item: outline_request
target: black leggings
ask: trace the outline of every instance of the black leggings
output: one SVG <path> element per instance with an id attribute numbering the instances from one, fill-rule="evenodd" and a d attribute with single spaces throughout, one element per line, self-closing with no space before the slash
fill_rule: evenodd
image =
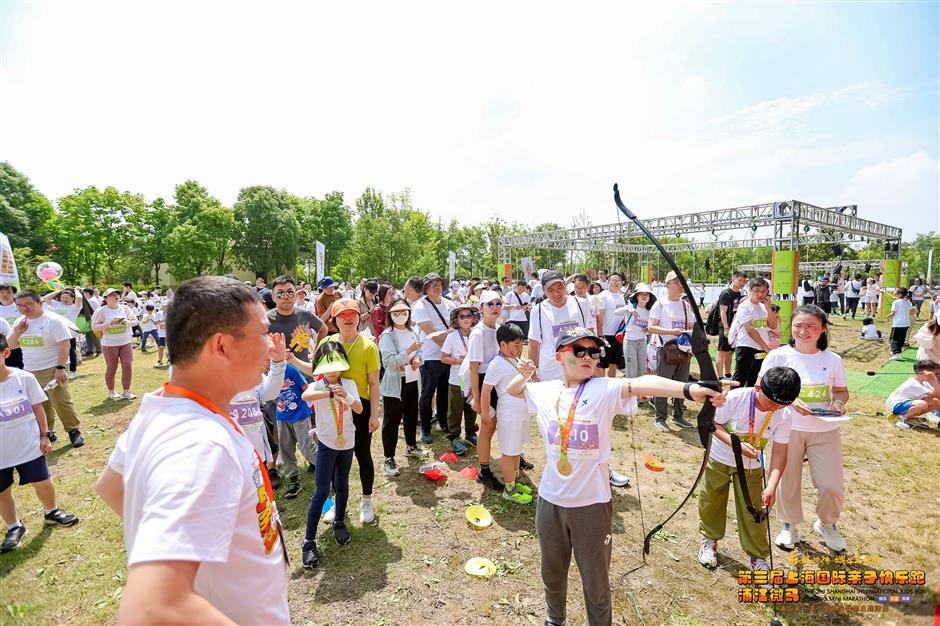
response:
<path id="1" fill-rule="evenodd" d="M 77 352 L 76 354 L 77 342 L 75 337 L 70 338 L 69 357 L 69 371 L 74 373 L 77 369 Z"/>
<path id="2" fill-rule="evenodd" d="M 848 296 L 846 299 L 846 313 L 851 311 L 852 318 L 855 318 L 860 299 L 859 296 Z"/>
<path id="3" fill-rule="evenodd" d="M 374 476 L 374 465 L 371 455 L 371 448 L 372 434 L 369 430 L 369 421 L 371 414 L 370 401 L 361 397 L 362 413 L 353 413 L 353 422 L 355 427 L 354 448 L 355 456 L 359 465 L 359 472 L 363 496 L 371 496 L 373 490 Z"/>
<path id="4" fill-rule="evenodd" d="M 385 458 L 394 458 L 397 446 L 399 427 L 404 420 L 404 434 L 406 445 L 413 447 L 416 443 L 418 418 L 418 381 L 404 383 L 404 377 L 401 377 L 401 398 L 383 396 L 383 402 L 384 414 L 382 428 L 382 436 L 383 450 Z"/>

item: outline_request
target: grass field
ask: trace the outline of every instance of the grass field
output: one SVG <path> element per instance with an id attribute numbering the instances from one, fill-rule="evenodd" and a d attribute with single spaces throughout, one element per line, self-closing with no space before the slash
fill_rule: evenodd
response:
<path id="1" fill-rule="evenodd" d="M 362 528 L 357 515 L 359 486 L 356 464 L 351 479 L 352 544 L 337 547 L 324 525 L 321 532 L 322 566 L 307 573 L 300 566 L 300 547 L 312 475 L 303 473 L 303 490 L 298 500 L 279 500 L 291 553 L 290 606 L 295 624 L 541 624 L 544 618 L 537 538 L 534 533 L 534 506 L 512 506 L 456 472 L 475 458 L 453 465 L 446 486 L 436 486 L 417 474 L 417 463 L 403 461 L 403 444 L 398 448 L 403 475 L 389 481 L 377 467 L 375 494 L 379 524 Z M 651 410 L 644 406 L 634 420 L 632 432 L 625 416 L 615 420 L 613 465 L 632 476 L 631 488 L 614 490 L 614 552 L 610 578 L 616 624 L 768 624 L 769 610 L 737 601 L 737 570 L 747 563 L 732 524 L 719 548 L 720 568 L 707 572 L 695 560 L 699 540 L 695 498 L 656 539 L 647 565 L 640 567 L 643 530 L 664 518 L 684 496 L 697 471 L 702 452 L 694 431 L 661 433 L 652 427 Z M 127 571 L 121 523 L 92 492 L 94 483 L 116 439 L 132 418 L 139 402 L 105 401 L 101 358 L 83 364 L 71 389 L 80 411 L 87 445 L 74 451 L 60 441 L 49 459 L 61 506 L 83 518 L 77 527 L 43 529 L 40 508 L 31 488 L 15 488 L 21 518 L 30 530 L 19 550 L 0 556 L 0 624 L 99 624 L 113 622 Z M 879 562 L 874 569 L 926 569 L 927 587 L 915 589 L 912 602 L 864 606 L 884 607 L 884 612 L 848 612 L 859 603 L 842 603 L 837 596 L 855 591 L 849 586 L 801 586 L 801 611 L 781 614 L 787 624 L 927 624 L 931 621 L 938 584 L 940 502 L 938 430 L 901 432 L 884 417 L 883 399 L 854 393 L 848 409 L 862 414 L 842 426 L 848 496 L 840 525 L 851 554 Z M 888 358 L 887 346 L 857 340 L 859 324 L 835 319 L 832 328 L 834 350 L 843 353 L 847 368 L 861 373 L 881 366 Z M 807 541 L 801 556 L 818 561 L 830 555 L 812 531 L 814 493 L 808 477 L 803 483 Z M 166 371 L 152 369 L 155 356 L 135 353 L 135 391 L 140 395 L 162 383 Z M 494 513 L 494 526 L 482 531 L 470 530 L 463 515 L 467 505 L 481 501 Z M 482 555 L 496 562 L 498 575 L 487 581 L 470 578 L 462 571 L 466 559 Z M 569 624 L 583 624 L 583 604 L 575 565 L 569 578 Z M 527 479 L 536 485 L 545 455 L 535 432 L 527 455 L 537 466 Z M 642 467 L 646 454 L 665 461 L 666 471 L 656 474 Z M 446 450 L 440 433 L 433 447 L 435 456 Z M 774 550 L 775 564 L 786 564 L 788 554 Z M 373 459 L 382 459 L 378 436 L 373 442 Z M 634 451 L 640 465 L 634 477 Z M 772 516 L 773 533 L 780 525 Z"/>

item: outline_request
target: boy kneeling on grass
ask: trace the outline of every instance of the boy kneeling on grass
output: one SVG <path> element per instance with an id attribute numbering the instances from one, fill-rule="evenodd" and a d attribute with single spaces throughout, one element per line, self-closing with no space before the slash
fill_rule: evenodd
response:
<path id="1" fill-rule="evenodd" d="M 638 395 L 679 398 L 702 402 L 710 396 L 716 407 L 723 405 L 726 398 L 719 393 L 696 384 L 678 382 L 651 375 L 631 379 L 594 377 L 594 370 L 604 350 L 605 341 L 584 328 L 572 328 L 560 334 L 555 343 L 555 359 L 561 365 L 564 379 L 528 383 L 537 366 L 528 359 L 519 362 L 519 373 L 506 389 L 510 395 L 527 400 L 529 414 L 535 414 L 546 450 L 546 467 L 540 480 L 536 518 L 536 527 L 541 553 L 541 574 L 544 586 L 549 625 L 563 625 L 566 619 L 567 579 L 573 551 L 581 577 L 588 623 L 595 626 L 612 624 L 609 572 L 612 548 L 611 535 L 612 508 L 608 466 L 611 450 L 611 433 L 614 415 L 636 412 Z"/>
<path id="2" fill-rule="evenodd" d="M 916 361 L 913 368 L 914 375 L 902 383 L 886 400 L 886 407 L 899 418 L 896 424 L 899 428 L 907 430 L 914 426 L 921 426 L 921 421 L 912 419 L 926 413 L 940 409 L 940 383 L 937 376 L 940 365 L 932 361 L 924 359 Z"/>
<path id="3" fill-rule="evenodd" d="M 769 536 L 764 521 L 775 501 L 776 488 L 787 462 L 787 451 L 790 435 L 790 422 L 784 409 L 798 397 L 801 387 L 800 375 L 793 369 L 788 367 L 769 368 L 755 387 L 734 389 L 728 392 L 725 405 L 716 410 L 714 421 L 717 426 L 702 482 L 698 505 L 702 538 L 698 558 L 703 567 L 713 568 L 717 566 L 717 542 L 725 536 L 729 485 L 733 483 L 737 525 L 741 546 L 749 556 L 751 570 L 770 570 L 766 560 L 770 554 Z M 768 441 L 773 441 L 770 472 L 765 487 L 763 451 Z M 739 473 L 733 449 L 732 433 L 739 436 L 743 474 Z M 750 497 L 760 493 L 760 503 L 753 503 L 755 510 L 749 511 L 742 491 L 742 479 Z M 755 515 L 763 516 L 760 522 Z"/>
<path id="4" fill-rule="evenodd" d="M 498 327 L 496 334 L 499 352 L 490 363 L 485 374 L 481 391 L 481 417 L 486 422 L 497 418 L 497 433 L 502 454 L 500 465 L 505 486 L 502 495 L 504 499 L 523 504 L 529 504 L 533 498 L 531 488 L 516 481 L 523 447 L 529 440 L 530 430 L 530 420 L 528 407 L 524 399 L 509 394 L 506 389 L 519 373 L 519 359 L 522 353 L 525 335 L 519 326 L 511 322 Z M 495 388 L 497 395 L 496 416 L 492 415 L 490 397 Z"/>

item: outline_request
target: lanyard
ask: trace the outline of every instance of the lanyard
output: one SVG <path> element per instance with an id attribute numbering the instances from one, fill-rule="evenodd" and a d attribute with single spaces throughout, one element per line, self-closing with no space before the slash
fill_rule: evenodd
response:
<path id="1" fill-rule="evenodd" d="M 561 391 L 559 394 L 556 404 L 556 412 L 559 422 L 559 446 L 561 458 L 567 460 L 567 453 L 571 431 L 577 406 L 579 401 L 588 381 L 586 380 L 579 385 L 576 391 L 571 405 L 569 409 L 566 422 L 564 424 L 558 410 L 561 398 Z"/>
<path id="2" fill-rule="evenodd" d="M 752 390 L 749 407 L 748 441 L 753 448 L 755 439 L 754 429 L 756 402 L 756 389 Z M 756 436 L 757 441 L 759 442 L 766 428 L 775 413 L 769 410 L 766 414 L 764 419 Z"/>
<path id="3" fill-rule="evenodd" d="M 321 381 L 325 387 L 325 391 L 330 392 L 329 401 L 337 433 L 337 445 L 341 446 L 343 441 L 344 416 L 345 408 L 345 403 L 337 403 L 328 383 L 325 379 Z"/>
<path id="4" fill-rule="evenodd" d="M 169 394 L 183 397 L 195 402 L 207 410 L 220 416 L 228 422 L 236 432 L 247 439 L 246 435 L 231 416 L 223 412 L 213 403 L 198 392 L 166 382 L 163 387 L 164 395 Z M 275 503 L 274 496 L 266 466 L 257 450 L 252 444 L 252 449 L 259 464 L 259 470 L 263 479 L 264 489 L 273 513 L 271 521 L 275 524 L 285 560 L 285 564 L 289 569 L 289 560 L 281 524 Z"/>
<path id="5" fill-rule="evenodd" d="M 511 359 L 502 354 L 502 352 L 499 352 L 499 356 L 511 366 L 518 372 L 519 368 L 517 364 L 513 358 L 511 361 Z"/>

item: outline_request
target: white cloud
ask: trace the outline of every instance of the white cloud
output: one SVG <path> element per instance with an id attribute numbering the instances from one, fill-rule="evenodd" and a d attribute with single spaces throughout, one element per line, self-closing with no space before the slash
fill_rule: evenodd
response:
<path id="1" fill-rule="evenodd" d="M 859 204 L 859 216 L 878 215 L 875 219 L 902 228 L 905 240 L 911 240 L 916 233 L 923 233 L 931 230 L 940 233 L 940 161 L 931 157 L 924 151 L 918 151 L 907 156 L 902 156 L 868 165 L 858 170 L 840 196 L 840 204 Z"/>

